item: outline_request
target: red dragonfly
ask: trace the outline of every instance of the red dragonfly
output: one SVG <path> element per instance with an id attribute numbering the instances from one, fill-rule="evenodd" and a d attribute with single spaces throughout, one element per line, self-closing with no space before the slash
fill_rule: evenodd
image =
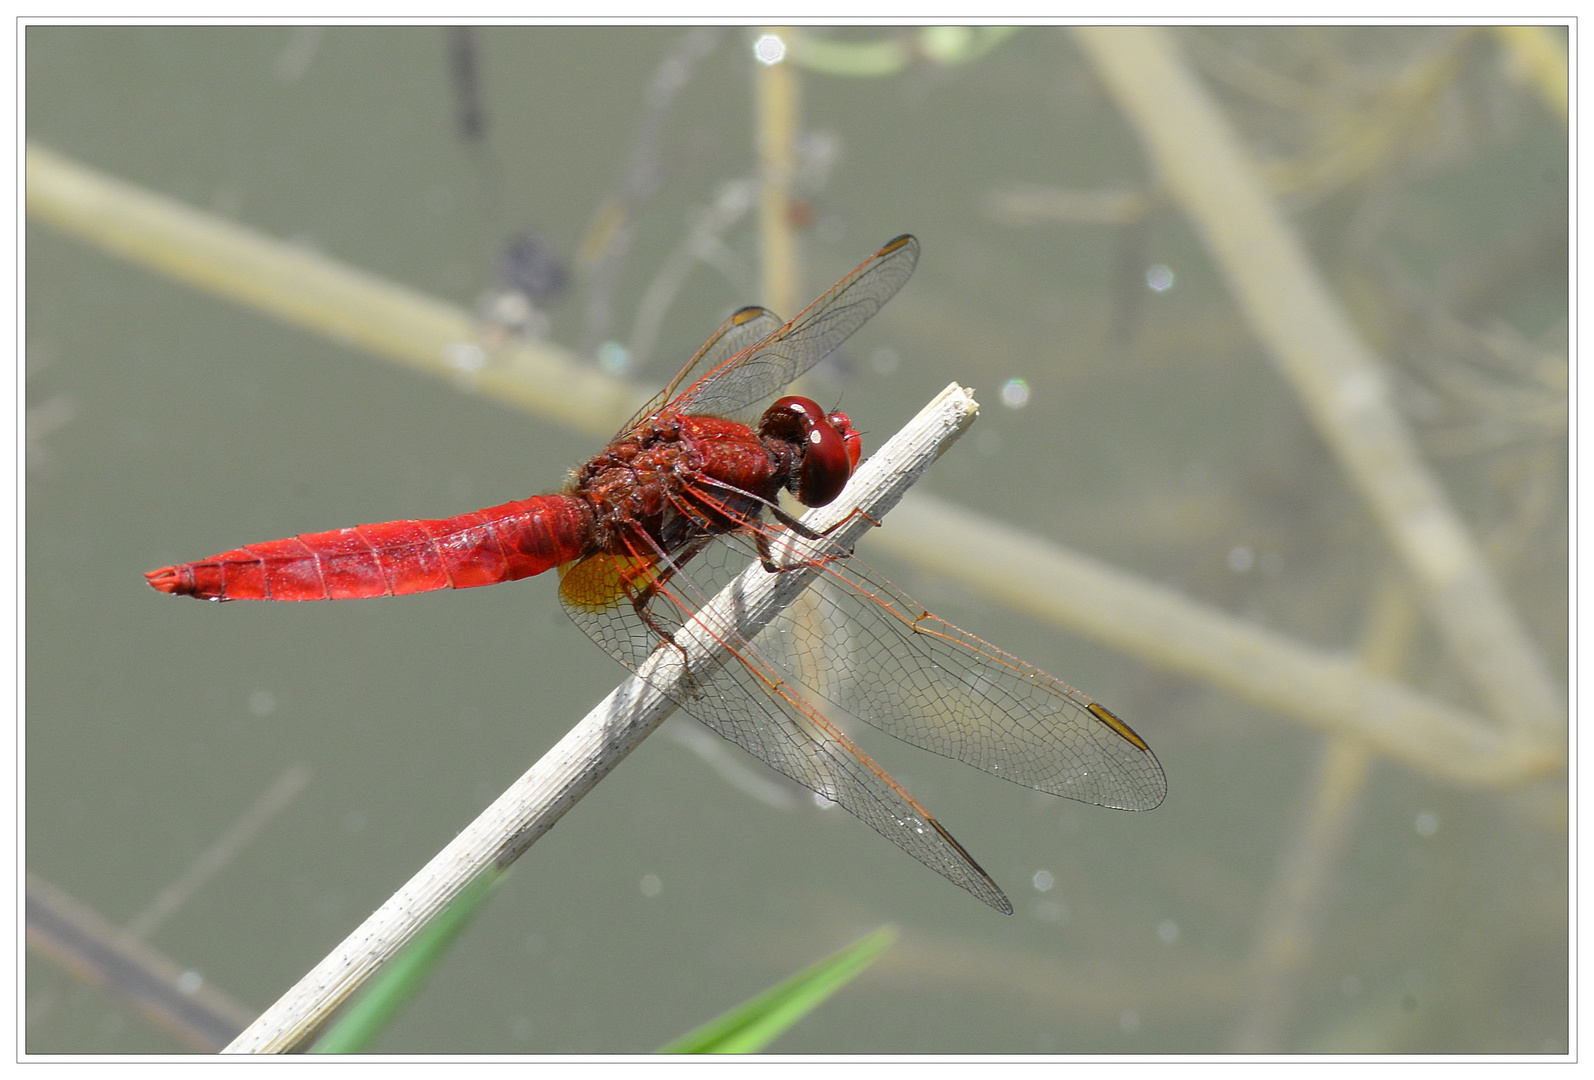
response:
<path id="1" fill-rule="evenodd" d="M 573 473 L 564 490 L 449 518 L 370 524 L 255 544 L 145 575 L 158 591 L 213 600 L 314 600 L 388 596 L 512 581 L 558 567 L 562 607 L 597 644 L 633 672 L 694 619 L 704 601 L 751 554 L 773 573 L 772 544 L 789 529 L 818 547 L 818 578 L 796 604 L 748 641 L 735 636 L 724 656 L 670 694 L 683 709 L 780 772 L 843 807 L 925 864 L 1005 914 L 1014 909 L 999 887 L 937 821 L 810 700 L 817 700 L 908 742 L 1029 787 L 1103 806 L 1135 810 L 1155 808 L 1167 792 L 1163 771 L 1146 743 L 1112 712 L 1071 687 L 928 613 L 841 547 L 804 527 L 777 504 L 782 488 L 810 507 L 837 498 L 861 458 L 862 439 L 847 416 L 802 397 L 784 396 L 758 414 L 758 406 L 839 346 L 899 290 L 916 266 L 919 242 L 907 235 L 892 240 L 789 323 L 756 306 L 736 311 L 603 451 Z"/>

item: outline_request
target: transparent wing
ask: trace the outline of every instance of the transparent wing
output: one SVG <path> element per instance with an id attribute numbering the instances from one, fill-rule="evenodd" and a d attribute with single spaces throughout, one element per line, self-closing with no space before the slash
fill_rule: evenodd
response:
<path id="1" fill-rule="evenodd" d="M 899 739 L 1027 787 L 1105 807 L 1145 811 L 1163 802 L 1167 788 L 1164 772 L 1148 745 L 1115 714 L 1076 689 L 937 617 L 853 557 L 832 560 L 800 600 L 772 622 L 759 640 L 760 649 L 775 663 L 794 674 L 809 698 L 855 717 Z"/>
<path id="2" fill-rule="evenodd" d="M 699 349 L 667 386 L 641 409 L 621 430 L 622 436 L 630 432 L 645 419 L 659 411 L 678 391 L 681 386 L 718 367 L 729 358 L 761 341 L 783 325 L 779 315 L 757 306 L 746 306 L 734 312 Z"/>
<path id="3" fill-rule="evenodd" d="M 792 320 L 769 333 L 759 342 L 709 368 L 704 362 L 707 346 L 682 370 L 661 395 L 660 401 L 682 412 L 743 419 L 746 411 L 770 398 L 833 351 L 871 317 L 902 287 L 914 270 L 919 250 L 918 240 L 909 234 L 892 240 Z M 695 382 L 685 383 L 702 372 Z"/>
<path id="4" fill-rule="evenodd" d="M 760 655 L 769 630 L 748 641 L 741 628 L 703 612 L 703 600 L 748 563 L 731 545 L 714 544 L 707 558 L 693 561 L 691 582 L 683 572 L 646 586 L 657 590 L 647 608 L 649 626 L 626 597 L 602 604 L 617 591 L 609 583 L 626 580 L 633 588 L 642 582 L 636 561 L 604 555 L 591 556 L 571 569 L 561 583 L 561 598 L 572 619 L 607 653 L 636 672 L 656 646 L 667 648 L 659 631 L 673 635 L 691 620 L 728 646 L 728 655 L 694 674 L 690 687 L 671 693 L 679 705 L 709 727 L 786 776 L 844 808 L 912 856 L 998 910 L 1011 914 L 1012 906 L 995 882 L 914 798 L 795 690 L 791 681 Z"/>

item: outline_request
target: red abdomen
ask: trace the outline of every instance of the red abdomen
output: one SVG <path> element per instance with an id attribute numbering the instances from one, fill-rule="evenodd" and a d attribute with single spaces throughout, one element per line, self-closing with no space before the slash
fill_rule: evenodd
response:
<path id="1" fill-rule="evenodd" d="M 593 512 L 588 502 L 566 495 L 543 495 L 445 519 L 396 521 L 321 532 L 247 546 L 197 562 L 167 567 L 145 574 L 151 586 L 161 592 L 217 600 L 311 600 L 362 598 L 487 585 L 535 575 L 586 554 L 592 545 Z"/>

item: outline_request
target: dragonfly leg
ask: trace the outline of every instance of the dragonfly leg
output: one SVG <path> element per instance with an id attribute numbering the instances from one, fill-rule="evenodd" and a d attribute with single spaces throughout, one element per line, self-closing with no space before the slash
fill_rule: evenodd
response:
<path id="1" fill-rule="evenodd" d="M 882 525 L 881 521 L 868 513 L 861 507 L 855 507 L 843 518 L 822 531 L 819 535 L 828 536 L 845 526 L 857 517 L 862 517 L 873 527 L 878 528 Z"/>
<path id="2" fill-rule="evenodd" d="M 804 559 L 792 564 L 783 566 L 775 562 L 769 534 L 762 530 L 753 530 L 754 540 L 762 567 L 768 572 L 777 573 L 824 567 L 834 561 L 848 557 L 852 553 L 837 547 L 815 558 Z M 808 540 L 819 540 L 830 532 L 819 533 L 809 529 L 798 521 L 776 508 L 775 514 L 782 525 Z"/>
<path id="3" fill-rule="evenodd" d="M 683 670 L 690 682 L 691 672 L 686 651 L 675 639 L 674 632 L 654 611 L 652 605 L 660 597 L 682 609 L 683 618 L 690 614 L 676 595 L 666 589 L 666 585 L 680 567 L 701 551 L 711 540 L 712 536 L 701 536 L 672 553 L 668 553 L 650 537 L 644 535 L 645 546 L 652 548 L 652 556 L 657 559 L 650 573 L 624 586 L 637 617 L 647 629 L 659 639 L 659 646 L 667 646 L 674 649 L 680 654 Z"/>
<path id="4" fill-rule="evenodd" d="M 799 520 L 777 506 L 771 506 L 772 514 L 780 524 L 806 539 L 815 540 L 829 536 L 857 517 L 861 516 L 877 529 L 882 523 L 858 506 L 839 521 L 821 531 L 810 529 Z"/>

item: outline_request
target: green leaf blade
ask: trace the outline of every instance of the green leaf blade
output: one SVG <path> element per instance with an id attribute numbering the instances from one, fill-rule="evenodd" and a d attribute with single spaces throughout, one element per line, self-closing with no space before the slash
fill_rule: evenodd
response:
<path id="1" fill-rule="evenodd" d="M 749 1054 L 759 1052 L 855 978 L 897 940 L 898 928 L 887 924 L 762 993 L 660 1048 L 658 1053 L 681 1054 Z"/>
<path id="2" fill-rule="evenodd" d="M 483 872 L 391 959 L 355 1001 L 309 1051 L 315 1054 L 355 1054 L 365 1052 L 392 1020 L 418 993 L 425 981 L 504 875 L 502 871 Z"/>

